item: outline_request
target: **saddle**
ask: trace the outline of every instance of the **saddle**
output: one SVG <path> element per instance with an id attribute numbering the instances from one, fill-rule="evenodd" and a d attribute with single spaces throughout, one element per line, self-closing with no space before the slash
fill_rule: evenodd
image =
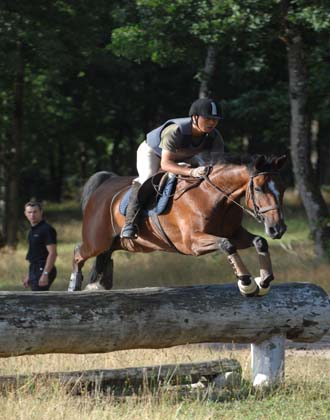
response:
<path id="1" fill-rule="evenodd" d="M 138 195 L 138 198 L 142 206 L 142 215 L 147 216 L 163 214 L 166 210 L 173 195 L 177 182 L 177 177 L 172 174 L 163 172 L 159 172 L 144 182 L 140 188 Z M 131 191 L 131 187 L 124 195 L 119 206 L 120 213 L 125 216 L 128 203 Z"/>

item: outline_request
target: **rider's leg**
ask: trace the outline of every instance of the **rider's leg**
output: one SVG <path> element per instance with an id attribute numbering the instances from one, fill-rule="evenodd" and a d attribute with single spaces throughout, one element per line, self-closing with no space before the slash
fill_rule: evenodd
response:
<path id="1" fill-rule="evenodd" d="M 158 171 L 160 166 L 160 158 L 156 155 L 154 150 L 144 140 L 140 145 L 137 151 L 137 168 L 139 176 L 134 180 L 126 214 L 126 220 L 120 235 L 122 238 L 133 239 L 137 237 L 137 220 L 140 208 L 140 204 L 138 200 L 138 191 L 141 185 Z"/>
<path id="2" fill-rule="evenodd" d="M 140 209 L 140 205 L 138 197 L 138 194 L 141 184 L 135 180 L 132 187 L 126 212 L 126 218 L 125 223 L 121 231 L 121 238 L 133 239 L 137 237 L 137 230 L 138 216 Z"/>
<path id="3" fill-rule="evenodd" d="M 136 178 L 136 181 L 140 182 L 141 185 L 149 178 L 159 171 L 160 165 L 160 157 L 156 155 L 155 150 L 151 147 L 144 140 L 140 145 L 137 151 L 137 164 L 138 178 Z"/>

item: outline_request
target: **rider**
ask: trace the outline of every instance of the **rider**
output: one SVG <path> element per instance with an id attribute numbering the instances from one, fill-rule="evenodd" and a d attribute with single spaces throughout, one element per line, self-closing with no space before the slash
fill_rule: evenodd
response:
<path id="1" fill-rule="evenodd" d="M 145 141 L 141 143 L 137 151 L 137 162 L 138 178 L 134 179 L 126 213 L 126 220 L 121 232 L 121 238 L 134 239 L 137 237 L 137 232 L 136 219 L 140 209 L 140 204 L 138 198 L 138 192 L 140 187 L 145 181 L 156 173 L 160 168 L 164 171 L 179 175 L 188 176 L 198 178 L 203 177 L 207 172 L 207 166 L 201 166 L 194 168 L 187 164 L 183 165 L 180 163 L 205 150 L 222 153 L 224 149 L 224 143 L 221 135 L 216 127 L 222 116 L 221 110 L 216 101 L 206 98 L 202 98 L 194 101 L 191 106 L 189 112 L 189 117 L 171 119 L 167 121 L 162 125 L 147 134 Z"/>

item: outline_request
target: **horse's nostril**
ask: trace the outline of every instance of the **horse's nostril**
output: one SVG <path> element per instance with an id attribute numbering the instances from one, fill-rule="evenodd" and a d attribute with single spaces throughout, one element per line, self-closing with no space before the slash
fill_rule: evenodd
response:
<path id="1" fill-rule="evenodd" d="M 269 227 L 269 233 L 272 235 L 276 234 L 277 230 L 273 227 Z"/>

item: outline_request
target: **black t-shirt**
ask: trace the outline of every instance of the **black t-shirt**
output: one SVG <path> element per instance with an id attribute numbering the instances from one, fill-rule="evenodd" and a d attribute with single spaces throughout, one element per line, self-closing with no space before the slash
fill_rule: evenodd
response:
<path id="1" fill-rule="evenodd" d="M 43 220 L 34 226 L 31 226 L 28 236 L 29 247 L 28 252 L 26 258 L 30 263 L 33 263 L 46 260 L 48 255 L 47 245 L 56 244 L 57 242 L 57 234 L 55 229 L 50 225 Z"/>

